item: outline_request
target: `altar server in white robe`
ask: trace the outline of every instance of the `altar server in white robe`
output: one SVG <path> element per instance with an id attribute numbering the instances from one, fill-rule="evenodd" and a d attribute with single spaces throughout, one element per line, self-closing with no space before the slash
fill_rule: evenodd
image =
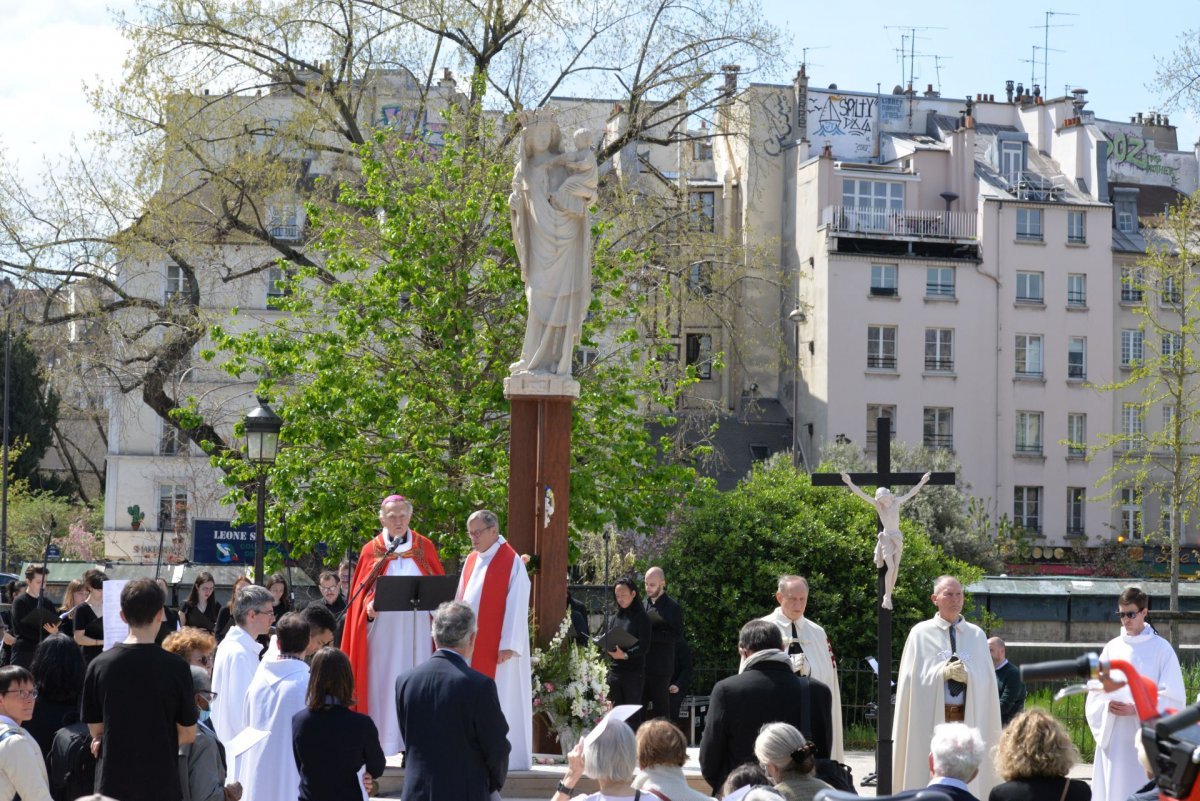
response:
<path id="1" fill-rule="evenodd" d="M 989 751 L 999 745 L 1001 728 L 998 691 L 986 633 L 961 617 L 964 595 L 962 585 L 953 576 L 941 576 L 935 582 L 931 600 L 938 609 L 933 618 L 916 624 L 910 631 L 905 643 L 900 664 L 892 735 L 894 743 L 893 792 L 923 788 L 929 783 L 929 752 L 934 727 L 944 722 L 962 722 L 978 731 Z M 969 783 L 970 792 L 978 799 L 986 799 L 998 779 L 992 759 L 984 759 L 975 779 Z"/>
<path id="2" fill-rule="evenodd" d="M 218 646 L 213 667 L 212 688 L 216 696 L 212 703 L 212 720 L 220 742 L 229 744 L 246 726 L 246 692 L 257 670 L 262 647 L 256 639 L 268 633 L 274 621 L 274 597 L 266 588 L 255 585 L 246 585 L 238 593 L 233 604 L 234 624 Z M 229 774 L 236 777 L 235 766 L 231 764 Z"/>
<path id="3" fill-rule="evenodd" d="M 1137 757 L 1134 740 L 1141 724 L 1128 689 L 1124 687 L 1112 692 L 1105 692 L 1099 682 L 1091 682 L 1084 710 L 1096 743 L 1091 797 L 1096 801 L 1124 801 L 1146 783 L 1146 777 Z M 1142 676 L 1149 678 L 1159 687 L 1157 711 L 1162 712 L 1168 708 L 1179 709 L 1185 705 L 1184 685 L 1180 664 L 1173 647 L 1146 622 L 1149 598 L 1140 588 L 1132 587 L 1125 590 L 1117 600 L 1122 633 L 1106 645 L 1101 654 L 1100 659 L 1120 659 L 1130 662 Z M 1120 671 L 1113 671 L 1112 678 L 1122 682 L 1126 679 Z"/>
<path id="4" fill-rule="evenodd" d="M 310 646 L 310 630 L 308 622 L 298 613 L 287 613 L 275 625 L 280 654 L 261 663 L 247 691 L 247 726 L 268 733 L 267 737 L 249 749 L 239 761 L 239 777 L 244 789 L 243 801 L 295 801 L 300 795 L 300 777 L 293 750 L 292 718 L 307 707 L 305 702 L 309 681 L 309 667 L 304 658 Z"/>
<path id="5" fill-rule="evenodd" d="M 840 684 L 831 646 L 823 628 L 805 616 L 809 592 L 808 582 L 804 577 L 793 575 L 781 576 L 777 586 L 776 600 L 780 604 L 773 612 L 761 619 L 776 624 L 782 634 L 785 652 L 789 655 L 796 673 L 821 682 L 830 689 L 832 697 L 831 713 L 833 732 L 831 758 L 840 762 L 844 760 Z"/>
<path id="6" fill-rule="evenodd" d="M 468 518 L 467 526 L 473 549 L 467 558 L 459 582 L 456 598 L 467 603 L 476 612 L 478 632 L 470 666 L 495 680 L 502 710 L 509 727 L 508 738 L 510 743 L 509 770 L 528 770 L 531 766 L 532 742 L 532 695 L 529 628 L 528 621 L 530 582 L 523 560 L 500 534 L 497 516 L 488 510 L 478 510 Z"/>

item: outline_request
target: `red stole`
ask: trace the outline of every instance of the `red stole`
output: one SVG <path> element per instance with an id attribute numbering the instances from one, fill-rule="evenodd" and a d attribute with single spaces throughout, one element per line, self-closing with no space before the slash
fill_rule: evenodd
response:
<path id="1" fill-rule="evenodd" d="M 517 556 L 515 550 L 505 541 L 500 546 L 490 562 L 484 577 L 477 616 L 477 637 L 471 663 L 472 668 L 495 680 L 500 642 L 506 609 L 507 594 L 513 563 Z M 468 556 L 463 571 L 462 584 L 464 595 L 480 554 L 473 550 Z"/>
<path id="2" fill-rule="evenodd" d="M 341 647 L 350 659 L 355 679 L 355 710 L 364 713 L 369 712 L 368 684 L 367 680 L 370 664 L 367 633 L 366 602 L 374 597 L 374 583 L 360 592 L 347 609 Z M 444 569 L 438 557 L 435 545 L 427 538 L 410 529 L 412 539 L 409 550 L 402 554 L 392 554 L 389 558 L 413 558 L 423 575 L 444 575 Z M 352 588 L 356 591 L 387 552 L 384 535 L 381 533 L 365 544 L 362 549 L 352 582 Z"/>

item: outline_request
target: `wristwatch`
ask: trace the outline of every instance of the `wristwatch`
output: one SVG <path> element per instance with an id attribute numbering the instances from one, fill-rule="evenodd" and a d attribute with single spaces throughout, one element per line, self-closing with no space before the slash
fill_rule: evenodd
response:
<path id="1" fill-rule="evenodd" d="M 575 788 L 566 786 L 562 781 L 559 781 L 555 790 L 569 796 L 573 795 L 574 789 Z"/>

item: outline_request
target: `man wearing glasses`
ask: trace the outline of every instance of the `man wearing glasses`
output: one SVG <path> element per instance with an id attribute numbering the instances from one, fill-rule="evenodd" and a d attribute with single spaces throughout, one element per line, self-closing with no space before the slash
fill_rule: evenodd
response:
<path id="1" fill-rule="evenodd" d="M 212 717 L 219 739 L 226 744 L 232 741 L 247 725 L 246 694 L 258 666 L 262 647 L 256 639 L 269 633 L 274 621 L 274 598 L 267 588 L 256 585 L 248 585 L 239 590 L 234 602 L 233 613 L 235 623 L 218 646 L 214 665 L 212 687 L 218 696 L 212 705 Z M 235 763 L 231 773 L 235 779 L 240 779 Z"/>
<path id="2" fill-rule="evenodd" d="M 531 766 L 532 738 L 532 695 L 528 621 L 530 582 L 524 562 L 500 534 L 497 515 L 487 510 L 479 510 L 468 516 L 467 527 L 473 550 L 468 556 L 460 576 L 456 599 L 467 603 L 477 615 L 478 633 L 470 663 L 472 668 L 495 680 L 502 711 L 508 724 L 508 737 L 511 748 L 508 761 L 508 770 L 528 770 Z"/>
<path id="3" fill-rule="evenodd" d="M 15 794 L 27 801 L 50 801 L 46 768 L 36 741 L 21 725 L 32 717 L 37 694 L 32 674 L 24 668 L 16 666 L 0 667 L 0 798 L 12 798 Z"/>
<path id="4" fill-rule="evenodd" d="M 1094 801 L 1123 801 L 1145 784 L 1145 773 L 1139 764 L 1133 743 L 1139 728 L 1139 718 L 1127 688 L 1105 693 L 1098 682 L 1092 682 L 1086 701 L 1086 716 L 1096 742 L 1092 789 Z M 1117 613 L 1122 629 L 1121 634 L 1107 644 L 1100 655 L 1101 660 L 1122 659 L 1132 663 L 1141 675 L 1152 680 L 1159 687 L 1158 706 L 1160 714 L 1168 707 L 1179 709 L 1185 705 L 1184 685 L 1179 661 L 1172 647 L 1146 620 L 1150 597 L 1138 587 L 1129 587 L 1119 596 Z"/>
<path id="5" fill-rule="evenodd" d="M 180 783 L 190 789 L 188 797 L 194 799 L 210 799 L 219 798 L 225 801 L 238 801 L 242 794 L 242 786 L 236 782 L 226 785 L 226 761 L 222 753 L 223 747 L 209 723 L 210 707 L 218 695 L 211 691 L 211 679 L 204 667 L 193 665 L 191 669 L 195 701 L 200 713 L 195 742 L 180 749 Z"/>

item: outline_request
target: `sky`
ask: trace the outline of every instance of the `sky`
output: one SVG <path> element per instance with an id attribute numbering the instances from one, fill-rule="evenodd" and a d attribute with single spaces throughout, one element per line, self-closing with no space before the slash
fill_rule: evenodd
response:
<path id="1" fill-rule="evenodd" d="M 806 54 L 811 87 L 838 85 L 841 89 L 888 92 L 903 79 L 898 51 L 915 34 L 914 86 L 922 91 L 930 83 L 948 97 L 989 93 L 1003 97 L 1005 79 L 1030 84 L 1033 57 L 1037 59 L 1035 83 L 1042 83 L 1046 12 L 1053 11 L 1049 33 L 1048 96 L 1060 96 L 1066 86 L 1088 88 L 1089 109 L 1104 119 L 1127 120 L 1137 112 L 1165 111 L 1179 128 L 1179 146 L 1189 149 L 1200 135 L 1200 117 L 1163 107 L 1164 96 L 1154 87 L 1156 59 L 1172 51 L 1185 31 L 1200 27 L 1200 0 L 1164 0 L 1145 6 L 1125 0 L 1005 0 L 1002 4 L 965 0 L 930 3 L 854 0 L 847 4 L 804 0 L 762 0 L 766 17 L 785 30 L 785 47 L 773 76 L 751 75 L 747 80 L 789 81 Z M 113 11 L 136 13 L 135 0 L 0 0 L 0 11 L 7 24 L 0 27 L 0 149 L 30 177 L 44 160 L 55 161 L 70 150 L 72 141 L 83 144 L 98 122 L 88 106 L 83 85 L 118 79 L 126 49 L 113 18 Z"/>

